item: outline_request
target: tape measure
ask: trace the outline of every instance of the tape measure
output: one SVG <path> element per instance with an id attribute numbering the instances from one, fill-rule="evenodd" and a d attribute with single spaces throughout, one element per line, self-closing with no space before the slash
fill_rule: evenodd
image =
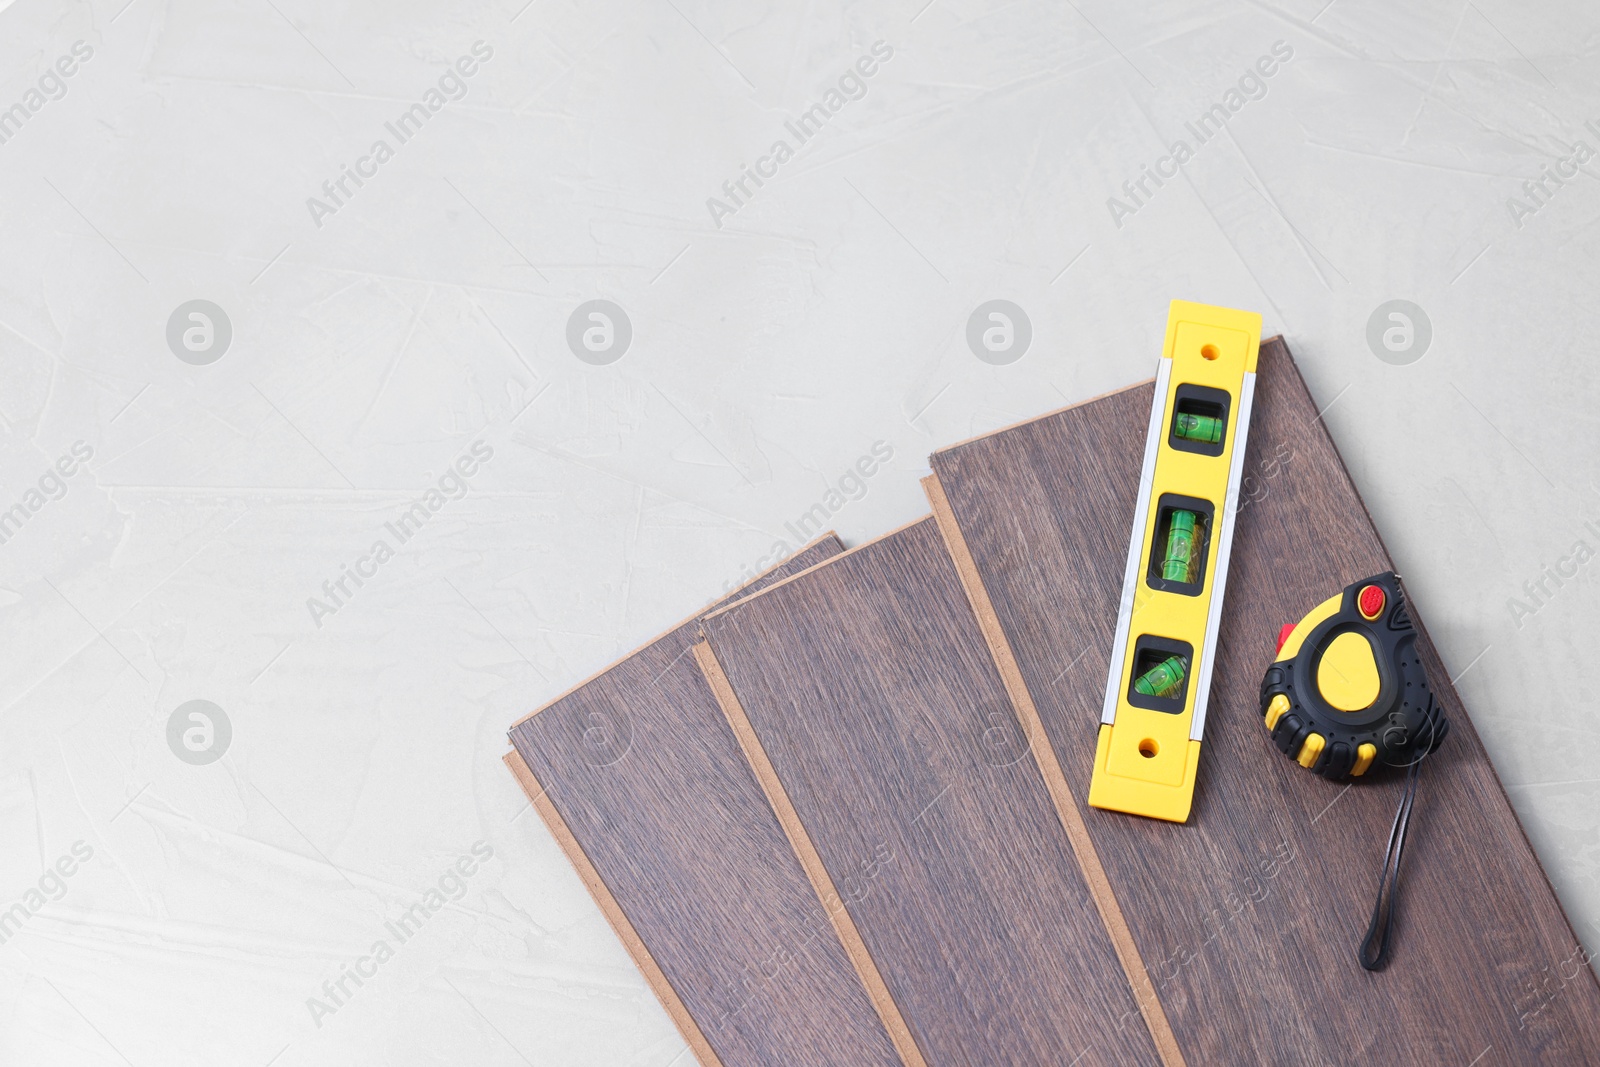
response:
<path id="1" fill-rule="evenodd" d="M 1432 692 L 1415 646 L 1417 636 L 1396 573 L 1389 571 L 1355 583 L 1312 609 L 1299 623 L 1286 626 L 1280 634 L 1277 660 L 1266 670 L 1259 699 L 1264 722 L 1277 748 L 1314 773 L 1333 781 L 1365 775 L 1375 763 L 1404 768 L 1418 761 L 1444 740 L 1449 724 Z"/>
<path id="2" fill-rule="evenodd" d="M 1365 776 L 1374 765 L 1405 768 L 1406 778 L 1387 847 L 1371 921 L 1357 955 L 1362 968 L 1380 971 L 1387 961 L 1400 869 L 1421 763 L 1444 740 L 1450 723 L 1432 692 L 1416 646 L 1417 633 L 1396 573 L 1388 571 L 1351 584 L 1313 609 L 1298 623 L 1282 627 L 1276 660 L 1267 669 L 1260 689 L 1260 710 L 1275 747 L 1303 767 L 1333 782 Z"/>

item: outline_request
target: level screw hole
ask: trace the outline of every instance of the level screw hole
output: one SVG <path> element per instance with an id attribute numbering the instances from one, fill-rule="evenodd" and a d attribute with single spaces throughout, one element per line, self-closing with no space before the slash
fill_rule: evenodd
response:
<path id="1" fill-rule="evenodd" d="M 1203 358 L 1209 361 L 1215 361 L 1219 356 L 1219 350 L 1215 345 L 1207 344 L 1202 346 L 1200 353 Z"/>
<path id="2" fill-rule="evenodd" d="M 1141 741 L 1138 746 L 1138 750 L 1143 757 L 1148 758 L 1152 758 L 1156 756 L 1159 750 L 1159 746 L 1155 740 L 1147 738 Z"/>

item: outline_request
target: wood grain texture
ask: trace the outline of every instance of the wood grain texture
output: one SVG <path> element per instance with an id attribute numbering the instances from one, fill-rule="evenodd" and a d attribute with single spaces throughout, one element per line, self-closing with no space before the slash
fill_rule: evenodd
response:
<path id="1" fill-rule="evenodd" d="M 723 1062 L 713 1049 L 696 1021 L 592 862 L 578 843 L 561 815 L 516 749 L 512 748 L 502 758 L 576 870 L 612 928 L 660 1001 L 701 1067 L 723 1067 Z"/>
<path id="2" fill-rule="evenodd" d="M 1044 734 L 1042 722 L 1019 671 L 967 545 L 961 539 L 939 480 L 931 475 L 922 481 L 945 543 L 985 641 L 1018 718 L 1019 725 L 1040 772 L 1094 902 L 1165 1067 L 1185 1067 L 1185 1061 L 1133 936 L 1076 804 L 1060 764 L 1049 745 L 1036 743 Z"/>
<path id="3" fill-rule="evenodd" d="M 930 517 L 705 617 L 702 631 L 738 702 L 727 710 L 747 728 L 771 774 L 763 779 L 776 804 L 789 806 L 821 863 L 837 891 L 926 1062 L 937 1065 L 1157 1064 L 1158 1055 L 1015 716 L 939 532 Z"/>
<path id="4" fill-rule="evenodd" d="M 512 727 L 509 764 L 703 1067 L 751 1067 L 795 1063 L 845 1067 L 899 1067 L 899 1056 L 863 987 L 691 654 L 699 630 L 696 615 Z M 842 551 L 831 534 L 733 595 L 741 596 Z"/>
<path id="5" fill-rule="evenodd" d="M 1452 719 L 1452 734 L 1423 770 L 1390 963 L 1384 973 L 1365 973 L 1356 963 L 1401 778 L 1389 770 L 1353 786 L 1329 783 L 1300 769 L 1273 748 L 1258 716 L 1256 694 L 1279 629 L 1349 582 L 1392 566 L 1282 341 L 1263 343 L 1245 474 L 1249 477 L 1237 526 L 1193 815 L 1182 827 L 1085 806 L 1152 388 L 1140 386 L 936 453 L 931 466 L 957 528 L 946 531 L 970 552 L 1018 673 L 1033 698 L 1051 755 L 1057 758 L 1186 1057 L 1194 1064 L 1600 1064 L 1600 992 L 1444 668 L 1425 632 L 1419 641 L 1427 669 Z M 1411 604 L 1420 628 L 1427 605 Z"/>
<path id="6" fill-rule="evenodd" d="M 840 893 L 780 782 L 725 674 L 706 641 L 696 644 L 695 657 L 777 816 L 840 939 L 906 1067 L 926 1067 L 926 1062 L 864 941 Z"/>

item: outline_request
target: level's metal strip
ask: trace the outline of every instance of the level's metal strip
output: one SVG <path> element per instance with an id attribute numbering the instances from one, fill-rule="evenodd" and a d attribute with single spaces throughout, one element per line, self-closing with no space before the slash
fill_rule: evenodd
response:
<path id="1" fill-rule="evenodd" d="M 1232 540 L 1237 510 L 1253 402 L 1255 372 L 1245 372 L 1241 387 L 1238 408 L 1234 421 L 1234 436 L 1228 481 L 1219 536 L 1204 640 L 1196 682 L 1197 686 L 1190 738 L 1196 742 L 1202 739 L 1211 685 L 1221 613 L 1225 594 Z"/>
<path id="2" fill-rule="evenodd" d="M 1168 388 L 1173 362 L 1170 357 L 1162 357 L 1158 362 L 1155 390 L 1147 433 L 1146 447 L 1119 607 L 1118 620 L 1108 672 L 1108 678 L 1101 722 L 1106 725 L 1114 724 L 1121 689 L 1122 669 L 1131 623 L 1131 615 L 1139 581 L 1139 575 L 1144 555 L 1144 530 L 1153 484 L 1153 479 L 1161 438 L 1165 431 L 1165 413 Z"/>

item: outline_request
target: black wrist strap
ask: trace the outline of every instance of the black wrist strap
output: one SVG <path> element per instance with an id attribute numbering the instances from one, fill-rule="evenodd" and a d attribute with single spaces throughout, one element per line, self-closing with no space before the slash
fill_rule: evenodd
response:
<path id="1" fill-rule="evenodd" d="M 1362 967 L 1370 971 L 1380 970 L 1386 965 L 1390 944 L 1390 934 L 1398 891 L 1400 870 L 1422 759 L 1419 758 L 1409 766 L 1401 799 L 1391 831 L 1372 917 L 1358 953 L 1358 959 Z"/>

